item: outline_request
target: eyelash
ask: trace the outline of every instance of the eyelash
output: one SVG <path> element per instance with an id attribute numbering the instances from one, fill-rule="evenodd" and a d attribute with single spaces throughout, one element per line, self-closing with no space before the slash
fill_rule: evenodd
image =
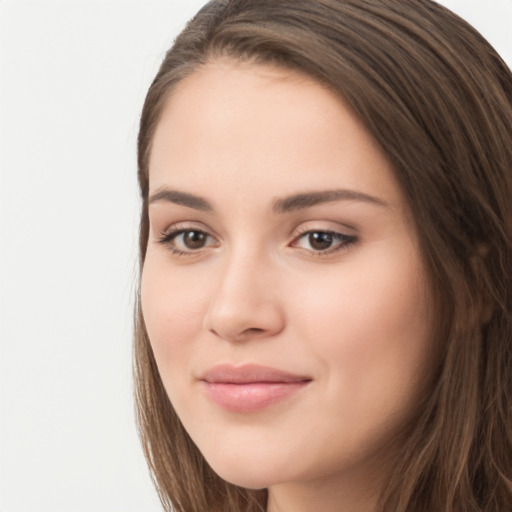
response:
<path id="1" fill-rule="evenodd" d="M 180 257 L 188 257 L 196 255 L 200 252 L 201 249 L 194 251 L 193 250 L 185 251 L 177 248 L 173 243 L 174 239 L 183 234 L 193 232 L 202 234 L 208 237 L 214 239 L 211 235 L 204 230 L 191 227 L 189 228 L 172 228 L 168 230 L 161 233 L 161 235 L 157 241 L 158 243 L 163 245 L 174 255 Z"/>
<path id="2" fill-rule="evenodd" d="M 311 249 L 298 248 L 307 252 L 314 257 L 321 257 L 348 250 L 358 241 L 357 236 L 343 234 L 332 230 L 324 229 L 305 229 L 297 234 L 290 245 L 292 246 L 305 237 L 314 234 L 321 234 L 331 236 L 335 245 L 325 250 L 316 251 Z M 174 255 L 180 257 L 190 257 L 199 254 L 202 249 L 185 251 L 177 248 L 173 243 L 174 239 L 181 235 L 192 232 L 204 235 L 209 238 L 213 239 L 212 235 L 204 230 L 190 227 L 191 228 L 172 228 L 166 231 L 162 232 L 157 241 L 159 244 L 163 245 Z"/>
<path id="3" fill-rule="evenodd" d="M 303 238 L 304 238 L 313 234 L 322 234 L 331 236 L 333 240 L 333 246 L 325 250 L 318 251 L 306 249 L 302 249 L 314 257 L 323 257 L 337 253 L 346 251 L 356 244 L 358 240 L 356 236 L 344 234 L 339 232 L 327 229 L 299 229 L 298 233 L 293 239 L 292 244 L 294 244 Z"/>

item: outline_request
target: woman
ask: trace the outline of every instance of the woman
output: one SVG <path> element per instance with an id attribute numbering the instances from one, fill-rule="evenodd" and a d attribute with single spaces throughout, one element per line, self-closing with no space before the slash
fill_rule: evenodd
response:
<path id="1" fill-rule="evenodd" d="M 486 511 L 512 510 L 511 364 L 512 76 L 503 61 L 477 32 L 449 11 L 430 0 L 216 0 L 206 5 L 174 42 L 149 90 L 142 115 L 139 138 L 139 179 L 143 202 L 140 234 L 141 284 L 138 297 L 135 346 L 136 390 L 139 424 L 146 455 L 165 509 L 183 511 Z"/>

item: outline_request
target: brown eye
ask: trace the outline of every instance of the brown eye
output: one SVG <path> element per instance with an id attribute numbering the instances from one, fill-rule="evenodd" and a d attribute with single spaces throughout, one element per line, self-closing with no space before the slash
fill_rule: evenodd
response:
<path id="1" fill-rule="evenodd" d="M 297 247 L 308 251 L 313 254 L 322 255 L 326 255 L 346 249 L 350 248 L 357 240 L 356 236 L 342 234 L 342 233 L 331 231 L 308 231 L 296 238 L 292 244 L 293 247 Z"/>
<path id="2" fill-rule="evenodd" d="M 311 248 L 318 251 L 321 251 L 329 249 L 332 246 L 334 237 L 332 233 L 328 232 L 313 232 L 308 234 L 308 241 Z"/>
<path id="3" fill-rule="evenodd" d="M 173 253 L 180 255 L 192 255 L 210 247 L 216 246 L 216 240 L 206 232 L 198 229 L 178 229 L 164 234 L 158 241 L 161 244 L 165 246 Z"/>
<path id="4" fill-rule="evenodd" d="M 182 242 L 184 246 L 188 249 L 193 250 L 197 250 L 203 248 L 206 244 L 208 238 L 207 234 L 201 231 L 194 231 L 185 231 L 182 235 Z"/>

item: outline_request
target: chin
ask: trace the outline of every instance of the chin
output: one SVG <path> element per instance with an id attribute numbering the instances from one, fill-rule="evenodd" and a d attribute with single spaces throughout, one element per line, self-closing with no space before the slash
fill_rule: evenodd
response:
<path id="1" fill-rule="evenodd" d="M 281 482 L 287 476 L 276 465 L 273 461 L 251 460 L 246 460 L 235 455 L 234 457 L 229 457 L 223 456 L 221 461 L 207 461 L 215 473 L 224 480 L 234 485 L 253 490 L 267 488 Z"/>

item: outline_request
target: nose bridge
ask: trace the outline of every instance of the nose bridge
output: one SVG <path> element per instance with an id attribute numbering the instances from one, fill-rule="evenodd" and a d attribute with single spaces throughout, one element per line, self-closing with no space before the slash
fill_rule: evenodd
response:
<path id="1" fill-rule="evenodd" d="M 241 244 L 231 249 L 227 255 L 218 278 L 218 283 L 215 291 L 212 296 L 205 320 L 205 327 L 212 332 L 225 339 L 236 340 L 257 336 L 267 336 L 275 334 L 282 329 L 284 319 L 276 290 L 275 281 L 277 269 L 273 267 L 271 259 L 260 248 L 247 244 Z"/>

